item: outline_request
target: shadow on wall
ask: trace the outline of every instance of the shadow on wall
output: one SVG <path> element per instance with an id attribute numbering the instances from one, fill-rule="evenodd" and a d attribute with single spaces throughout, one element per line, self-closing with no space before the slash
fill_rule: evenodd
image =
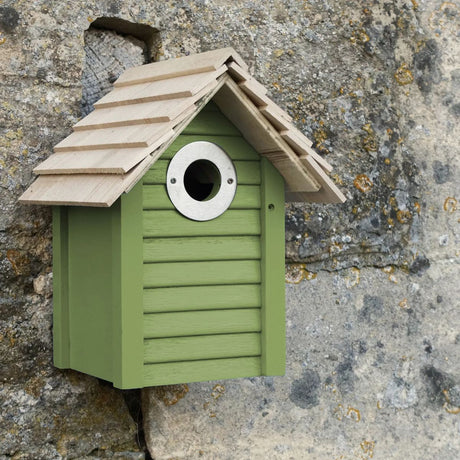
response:
<path id="1" fill-rule="evenodd" d="M 156 61 L 161 47 L 160 34 L 158 30 L 147 25 L 134 23 L 119 18 L 101 17 L 92 22 L 91 26 L 85 32 L 85 63 L 82 76 L 82 92 L 81 115 L 85 116 L 93 110 L 93 104 L 112 89 L 112 84 L 125 69 Z"/>

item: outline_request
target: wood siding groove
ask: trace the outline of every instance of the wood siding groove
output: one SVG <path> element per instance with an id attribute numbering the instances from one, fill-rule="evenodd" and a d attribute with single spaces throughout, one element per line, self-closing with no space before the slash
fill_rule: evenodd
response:
<path id="1" fill-rule="evenodd" d="M 230 358 L 250 356 L 259 356 L 261 352 L 260 337 L 260 333 L 243 333 L 241 334 L 226 334 L 206 336 L 181 337 L 145 340 L 144 353 L 144 363 L 177 362 L 183 361 L 202 360 L 221 358 Z"/>
<path id="2" fill-rule="evenodd" d="M 261 293 L 259 284 L 247 284 L 243 285 L 228 285 L 194 286 L 184 287 L 144 289 L 144 313 L 150 313 L 161 312 L 211 310 L 237 308 L 235 309 L 250 308 L 257 308 L 261 306 Z"/>
<path id="3" fill-rule="evenodd" d="M 205 237 L 175 238 L 160 238 L 144 239 L 143 244 L 144 263 L 199 261 L 212 260 L 257 260 L 261 258 L 260 243 L 259 238 L 254 236 L 244 237 Z"/>
<path id="4" fill-rule="evenodd" d="M 260 309 L 255 308 L 253 309 L 242 309 L 199 311 L 183 312 L 158 313 L 144 314 L 144 339 L 211 335 L 240 333 L 247 332 L 261 332 L 261 326 Z"/>
<path id="5" fill-rule="evenodd" d="M 144 237 L 193 236 L 255 235 L 260 235 L 261 230 L 260 211 L 256 210 L 229 210 L 214 220 L 205 222 L 197 222 L 183 218 L 177 211 L 171 210 L 163 210 L 159 211 L 144 211 Z"/>
<path id="6" fill-rule="evenodd" d="M 260 185 L 260 161 L 248 160 L 235 160 L 234 164 L 237 174 L 237 179 L 238 185 Z M 146 174 L 143 179 L 143 185 L 164 185 L 166 180 L 166 173 L 169 163 L 167 160 L 159 159 Z"/>
<path id="7" fill-rule="evenodd" d="M 161 385 L 210 380 L 245 377 L 249 377 L 257 375 L 261 375 L 261 359 L 258 357 L 242 358 L 227 358 L 211 360 L 196 361 L 177 363 L 170 363 L 150 364 L 144 365 L 144 382 L 145 386 Z"/>
<path id="8" fill-rule="evenodd" d="M 167 194 L 165 185 L 144 185 L 143 204 L 143 210 L 174 210 L 175 208 Z M 230 209 L 260 209 L 260 187 L 256 185 L 239 185 L 237 188 L 236 194 L 231 204 Z"/>
<path id="9" fill-rule="evenodd" d="M 144 286 L 149 288 L 175 286 L 211 285 L 216 284 L 255 284 L 259 283 L 261 279 L 260 262 L 256 260 L 244 260 L 240 261 L 218 261 L 196 262 L 174 262 L 166 263 L 144 264 Z"/>

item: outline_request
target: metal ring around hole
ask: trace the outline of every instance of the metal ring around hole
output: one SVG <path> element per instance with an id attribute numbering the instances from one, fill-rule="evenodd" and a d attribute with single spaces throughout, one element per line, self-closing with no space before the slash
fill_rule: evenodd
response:
<path id="1" fill-rule="evenodd" d="M 231 159 L 222 148 L 213 143 L 205 141 L 197 141 L 186 145 L 178 151 L 170 161 L 167 171 L 166 184 L 169 197 L 172 203 L 181 214 L 190 219 L 198 221 L 205 221 L 213 219 L 219 216 L 225 212 L 233 201 L 236 192 L 237 182 L 236 171 Z M 185 188 L 184 181 L 184 176 L 187 169 L 192 163 L 201 160 L 206 160 L 211 162 L 217 169 L 221 177 L 220 188 L 214 197 L 205 201 L 199 201 L 192 198 Z"/>

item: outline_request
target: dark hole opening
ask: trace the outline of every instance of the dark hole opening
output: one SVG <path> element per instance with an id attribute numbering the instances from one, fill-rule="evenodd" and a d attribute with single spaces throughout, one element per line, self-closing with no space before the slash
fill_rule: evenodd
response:
<path id="1" fill-rule="evenodd" d="M 192 198 L 198 201 L 206 201 L 214 197 L 220 189 L 221 181 L 221 176 L 219 171 L 215 165 L 211 161 L 205 160 L 198 160 L 190 164 L 190 165 L 185 172 L 184 177 L 184 185 L 187 192 Z"/>

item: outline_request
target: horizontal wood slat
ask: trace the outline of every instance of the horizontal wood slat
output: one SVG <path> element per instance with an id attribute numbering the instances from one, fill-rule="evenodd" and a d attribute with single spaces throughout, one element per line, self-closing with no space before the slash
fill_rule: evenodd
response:
<path id="1" fill-rule="evenodd" d="M 298 134 L 294 130 L 290 129 L 290 130 L 280 132 L 281 137 L 295 150 L 299 157 L 309 155 L 328 173 L 332 171 L 332 166 L 323 158 L 316 152 L 311 148 L 311 142 L 305 137 Z"/>
<path id="2" fill-rule="evenodd" d="M 179 149 L 192 142 L 199 141 L 205 141 L 214 143 L 220 146 L 228 155 L 233 161 L 238 160 L 250 160 L 259 161 L 260 157 L 256 150 L 243 138 L 239 136 L 201 135 L 186 135 L 182 133 L 166 151 L 162 154 L 161 159 L 171 159 Z"/>
<path id="3" fill-rule="evenodd" d="M 261 354 L 261 346 L 260 333 L 244 333 L 242 334 L 226 334 L 211 336 L 178 337 L 146 340 L 144 347 L 144 363 L 155 363 L 226 358 L 258 356 Z"/>
<path id="4" fill-rule="evenodd" d="M 173 210 L 175 208 L 168 196 L 165 185 L 144 185 L 143 192 L 143 210 L 156 209 L 166 210 L 170 209 Z M 253 185 L 238 185 L 235 196 L 230 206 L 230 209 L 260 209 L 260 187 Z"/>
<path id="5" fill-rule="evenodd" d="M 132 85 L 124 87 L 117 87 L 94 104 L 94 108 L 103 108 L 163 100 L 175 99 L 193 96 L 215 80 L 227 70 L 225 65 L 215 71 L 172 78 L 170 79 Z"/>
<path id="6" fill-rule="evenodd" d="M 144 289 L 144 312 L 149 313 L 160 312 L 206 310 L 220 309 L 253 308 L 257 308 L 261 306 L 261 296 L 260 285 L 256 284 L 230 285 L 200 286 L 165 288 Z"/>
<path id="7" fill-rule="evenodd" d="M 34 169 L 34 174 L 74 174 L 97 173 L 102 174 L 106 173 L 121 174 L 125 173 L 151 153 L 155 146 L 150 147 L 138 148 L 116 149 L 99 150 L 60 152 L 52 155 Z"/>
<path id="8" fill-rule="evenodd" d="M 173 134 L 171 123 L 165 123 L 147 124 L 109 128 L 87 131 L 77 131 L 71 134 L 53 148 L 55 152 L 75 151 L 97 149 L 132 148 L 143 147 L 147 147 L 157 139 L 166 135 L 172 136 Z"/>
<path id="9" fill-rule="evenodd" d="M 218 80 L 214 80 L 193 96 L 189 97 L 156 101 L 102 108 L 98 108 L 78 122 L 74 127 L 74 131 L 78 131 L 111 127 L 132 125 L 150 123 L 156 123 L 172 121 L 178 117 L 183 111 L 195 108 L 194 104 L 200 99 L 210 93 L 218 84 Z"/>
<path id="10" fill-rule="evenodd" d="M 144 237 L 160 237 L 203 236 L 249 235 L 259 235 L 261 230 L 260 217 L 260 212 L 257 210 L 229 210 L 217 218 L 210 221 L 202 222 L 193 221 L 189 219 L 185 219 L 176 211 L 164 210 L 166 211 L 144 211 Z"/>
<path id="11" fill-rule="evenodd" d="M 257 357 L 250 357 L 246 358 L 234 358 L 211 360 L 193 361 L 173 363 L 168 363 L 150 364 L 144 365 L 144 386 L 149 386 L 195 382 L 222 379 L 249 377 L 261 375 L 261 360 Z"/>
<path id="12" fill-rule="evenodd" d="M 196 237 L 174 238 L 160 238 L 144 239 L 143 248 L 144 262 L 160 262 L 222 260 L 235 260 L 256 259 L 260 259 L 260 239 L 256 236 L 228 236 L 224 237 Z"/>
<path id="13" fill-rule="evenodd" d="M 150 263 L 144 264 L 144 287 L 151 288 L 159 287 L 182 286 L 228 284 L 255 284 L 260 282 L 260 262 L 257 260 L 245 260 L 243 261 L 222 261 L 188 262 L 154 263 Z"/>
<path id="14" fill-rule="evenodd" d="M 234 161 L 234 165 L 237 173 L 237 181 L 239 185 L 260 185 L 260 161 Z M 144 185 L 154 185 L 165 184 L 166 180 L 166 172 L 170 161 L 162 159 L 157 161 L 144 177 L 143 180 Z"/>
<path id="15" fill-rule="evenodd" d="M 248 332 L 260 332 L 261 326 L 260 309 L 242 309 L 238 310 L 225 310 L 184 312 L 164 313 L 144 314 L 144 339 L 154 338 L 176 337 L 239 333 Z"/>
<path id="16" fill-rule="evenodd" d="M 230 60 L 236 61 L 240 67 L 247 70 L 247 66 L 239 55 L 232 47 L 220 49 L 206 52 L 157 62 L 128 69 L 119 77 L 114 84 L 115 87 L 120 87 L 147 82 L 170 79 L 175 77 L 200 73 L 217 70 L 226 62 Z"/>
<path id="17" fill-rule="evenodd" d="M 44 175 L 40 175 L 36 180 L 24 193 L 19 199 L 20 202 L 31 204 L 56 205 L 68 205 L 102 207 L 108 207 L 132 184 L 136 183 L 150 167 L 153 161 L 152 157 L 148 156 L 140 163 L 125 175 L 111 174 Z"/>
<path id="18" fill-rule="evenodd" d="M 244 81 L 238 84 L 239 88 L 249 97 L 254 104 L 260 108 L 263 106 L 271 105 L 276 113 L 290 123 L 292 121 L 292 117 L 278 106 L 264 93 L 260 92 L 257 85 L 254 85 L 254 81 L 247 80 L 249 81 Z"/>

